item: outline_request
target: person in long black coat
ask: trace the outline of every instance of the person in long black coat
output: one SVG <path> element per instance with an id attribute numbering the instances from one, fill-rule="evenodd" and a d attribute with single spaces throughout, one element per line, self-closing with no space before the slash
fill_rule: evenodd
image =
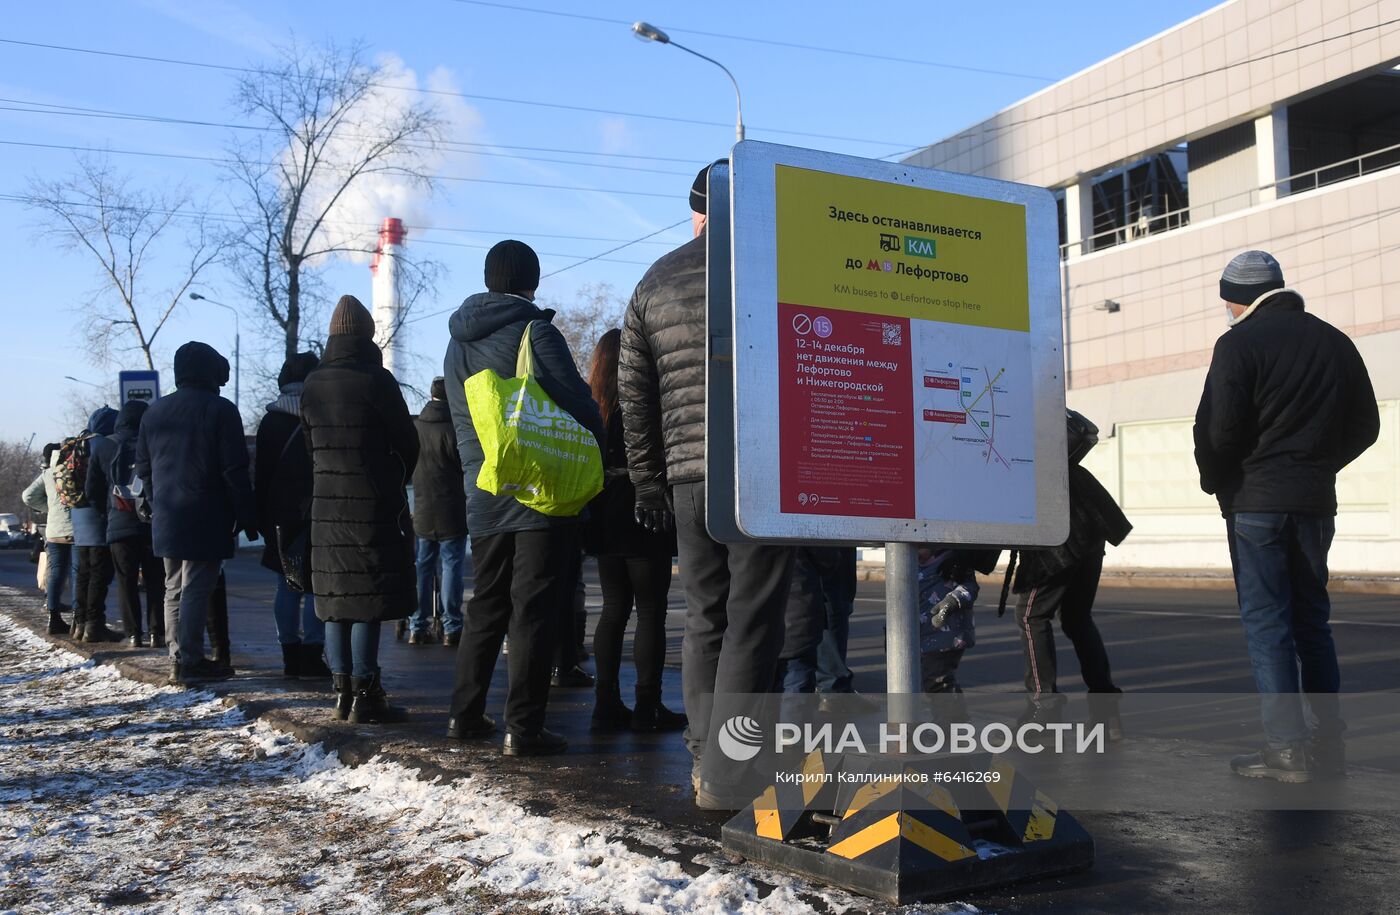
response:
<path id="1" fill-rule="evenodd" d="M 301 399 L 301 418 L 312 460 L 311 575 L 318 617 L 326 623 L 326 646 L 337 695 L 335 717 L 356 723 L 401 720 L 405 712 L 387 704 L 377 659 L 381 622 L 409 617 L 417 606 L 413 529 L 406 491 L 419 455 L 417 433 L 397 381 L 382 366 L 382 353 L 373 340 L 374 322 L 369 312 L 353 295 L 340 298 L 332 317 L 329 337 L 319 367 L 307 377 Z"/>
<path id="2" fill-rule="evenodd" d="M 302 352 L 286 360 L 278 375 L 279 396 L 269 404 L 257 430 L 254 466 L 254 490 L 264 547 L 261 564 L 277 574 L 277 588 L 273 603 L 273 615 L 283 655 L 285 676 L 306 679 L 329 677 L 331 673 L 323 658 L 324 625 L 316 615 L 314 597 L 291 589 L 284 573 L 279 546 L 279 530 L 289 541 L 297 538 L 310 522 L 312 491 L 312 470 L 300 415 L 300 403 L 306 377 L 317 367 L 319 360 L 313 352 Z"/>

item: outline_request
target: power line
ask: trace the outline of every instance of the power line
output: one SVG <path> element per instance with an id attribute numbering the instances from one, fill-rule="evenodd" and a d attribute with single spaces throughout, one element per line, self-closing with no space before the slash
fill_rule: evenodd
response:
<path id="1" fill-rule="evenodd" d="M 602 259 L 607 255 L 630 246 L 644 241 L 662 233 L 678 227 L 690 220 L 686 218 L 634 240 L 589 257 L 584 258 L 568 265 L 545 274 L 542 278 L 549 277 L 589 262 Z"/>
<path id="2" fill-rule="evenodd" d="M 246 226 L 246 221 L 237 215 L 204 210 L 186 209 L 165 210 L 153 208 L 148 212 L 183 219 L 202 219 L 234 226 Z M 632 239 L 611 249 L 578 262 L 597 260 L 634 266 L 651 266 L 651 261 L 635 261 L 607 258 L 603 256 L 633 245 L 645 243 L 654 236 L 679 226 L 683 220 L 636 239 Z M 619 241 L 583 236 L 549 236 L 526 232 L 496 233 L 503 237 L 546 237 L 590 241 Z M 487 249 L 491 246 L 432 239 L 418 238 L 415 243 L 474 249 Z M 416 231 L 444 231 L 477 233 L 483 231 L 458 227 L 437 227 L 405 224 L 405 229 Z M 363 228 L 367 231 L 378 227 L 378 223 L 332 220 L 323 221 L 322 226 L 347 226 Z M 36 198 L 31 195 L 0 193 L 0 201 L 18 203 L 28 206 L 34 205 Z M 61 200 L 56 202 L 65 206 L 97 208 L 99 204 L 78 200 Z M 575 253 L 536 251 L 539 256 L 571 259 L 580 256 Z M 107 210 L 134 209 L 108 205 Z"/>
<path id="3" fill-rule="evenodd" d="M 724 33 L 667 25 L 666 31 L 763 45 L 853 57 L 891 63 L 900 63 L 988 75 L 994 75 L 1048 82 L 1054 82 L 1053 78 L 1045 76 L 871 53 L 852 50 Z M 457 3 L 535 14 L 630 27 L 629 21 L 562 11 L 519 6 L 487 0 L 453 0 Z"/>
<path id="4" fill-rule="evenodd" d="M 509 180 L 494 178 L 470 178 L 464 175 L 438 175 L 437 180 L 452 180 L 480 185 L 501 185 L 509 187 L 528 187 L 546 190 L 571 190 L 582 193 L 616 194 L 632 197 L 658 197 L 663 200 L 680 200 L 679 194 L 655 192 L 651 190 L 616 190 L 609 187 L 584 187 L 576 185 L 548 185 L 544 182 L 529 182 L 525 180 Z M 183 159 L 199 162 L 220 162 L 224 164 L 237 164 L 238 159 L 208 155 L 196 155 L 191 152 L 158 152 L 139 150 L 110 150 L 100 147 L 74 146 L 64 143 L 25 143 L 19 140 L 0 140 L 0 146 L 12 146 L 38 148 L 42 150 L 64 150 L 72 152 L 110 152 L 114 155 L 140 155 L 144 157 Z M 249 165 L 274 165 L 274 162 L 248 162 Z M 337 169 L 334 165 L 324 164 L 322 168 Z"/>
<path id="5" fill-rule="evenodd" d="M 369 83 L 374 88 L 459 98 L 471 101 L 485 101 L 575 112 L 644 119 L 706 127 L 731 127 L 729 123 L 603 108 L 419 87 L 408 87 Z M 40 49 L 93 55 L 146 62 L 261 75 L 266 75 L 268 71 L 255 68 L 88 48 L 4 38 L 0 38 L 1 43 Z M 773 128 L 752 128 L 767 133 L 884 146 L 905 145 L 891 141 Z"/>
<path id="6" fill-rule="evenodd" d="M 687 177 L 691 173 L 665 170 L 568 160 L 551 159 L 494 152 L 488 150 L 507 149 L 684 163 L 690 165 L 701 163 L 699 159 L 622 154 L 558 148 L 524 147 L 460 140 L 443 140 L 433 144 L 405 142 L 404 147 L 468 155 L 478 155 L 599 168 L 604 168 Z M 277 132 L 275 127 L 224 122 L 213 122 L 107 109 L 67 105 L 22 99 L 0 98 L 0 102 L 31 107 L 16 107 L 0 106 L 0 111 L 121 119 L 266 132 Z M 360 135 L 344 134 L 346 139 L 363 139 Z M 488 149 L 463 149 L 458 147 L 484 147 Z"/>

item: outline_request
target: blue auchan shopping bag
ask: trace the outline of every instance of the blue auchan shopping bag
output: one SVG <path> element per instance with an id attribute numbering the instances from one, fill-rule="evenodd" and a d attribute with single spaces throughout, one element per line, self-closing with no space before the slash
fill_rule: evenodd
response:
<path id="1" fill-rule="evenodd" d="M 477 487 L 496 495 L 513 495 L 522 505 L 550 516 L 575 516 L 603 489 L 602 453 L 594 435 L 554 402 L 537 381 L 530 335 L 535 322 L 528 324 L 519 347 L 515 377 L 505 379 L 491 369 L 480 371 L 464 381 L 466 401 L 485 457 L 476 481 Z"/>

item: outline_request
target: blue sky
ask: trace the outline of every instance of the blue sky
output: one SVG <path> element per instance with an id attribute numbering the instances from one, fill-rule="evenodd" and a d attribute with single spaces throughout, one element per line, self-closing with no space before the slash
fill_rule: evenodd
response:
<path id="1" fill-rule="evenodd" d="M 539 250 L 546 275 L 539 294 L 565 307 L 583 285 L 607 282 L 625 299 L 649 262 L 688 237 L 688 224 L 584 265 L 574 263 L 688 217 L 686 194 L 697 167 L 726 152 L 733 139 L 733 91 L 719 70 L 675 49 L 637 41 L 624 23 L 646 18 L 689 46 L 725 63 L 741 84 L 749 138 L 879 158 L 931 143 L 1093 63 L 1217 4 L 1208 0 L 1170 0 L 1129 8 L 1118 2 L 885 3 L 621 2 L 422 0 L 402 3 L 131 0 L 113 4 L 21 4 L 8 9 L 1 39 L 235 66 L 256 66 L 294 36 L 300 43 L 365 41 L 370 53 L 398 60 L 419 85 L 476 97 L 437 96 L 452 139 L 477 144 L 482 154 L 449 153 L 437 167 L 449 179 L 431 199 L 405 200 L 397 213 L 415 226 L 408 243 L 437 253 L 446 268 L 436 296 L 419 313 L 451 308 L 480 288 L 484 249 L 503 237 L 521 238 Z M 72 107 L 224 123 L 245 122 L 229 105 L 234 76 L 226 71 L 0 43 L 0 109 L 0 129 L 0 141 L 219 157 L 235 132 L 229 128 L 75 116 Z M 56 247 L 40 233 L 36 214 L 0 198 L 0 243 L 5 251 L 8 384 L 0 408 L 0 437 L 43 443 L 68 433 L 75 405 L 107 393 L 63 378 L 68 374 L 113 389 L 117 369 L 138 364 L 95 364 L 83 350 L 76 309 L 101 288 L 94 260 Z M 218 213 L 233 205 L 216 163 L 112 153 L 109 160 L 138 183 L 159 187 L 183 183 Z M 22 193 L 30 177 L 61 178 L 76 165 L 71 151 L 0 143 L 0 194 Z M 163 331 L 157 348 L 166 369 L 177 345 L 192 338 L 232 351 L 232 317 L 222 309 L 188 303 Z M 267 336 L 251 307 L 242 313 L 245 417 L 256 419 L 254 364 Z M 421 375 L 430 376 L 446 342 L 445 316 L 416 323 L 409 341 Z M 347 262 L 328 270 L 328 290 L 370 300 L 368 268 Z M 215 269 L 199 287 L 210 297 L 239 306 L 233 282 Z M 161 251 L 150 276 L 158 283 L 178 252 Z"/>

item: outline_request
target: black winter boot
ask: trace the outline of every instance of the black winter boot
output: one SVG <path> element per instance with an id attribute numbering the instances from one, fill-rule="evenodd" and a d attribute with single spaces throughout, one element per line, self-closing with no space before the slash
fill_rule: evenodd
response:
<path id="1" fill-rule="evenodd" d="M 123 640 L 123 635 L 110 629 L 107 625 L 105 619 L 100 619 L 94 622 L 90 622 L 84 627 L 81 640 L 86 643 L 113 642 Z"/>
<path id="2" fill-rule="evenodd" d="M 372 723 L 394 723 L 406 720 L 409 715 L 405 709 L 390 704 L 380 682 L 380 678 L 378 674 L 368 678 L 352 678 L 353 699 L 347 721 L 353 724 Z"/>
<path id="3" fill-rule="evenodd" d="M 300 643 L 293 643 L 289 644 L 283 643 L 281 647 L 284 665 L 283 677 L 293 679 L 300 677 L 301 669 L 302 647 Z"/>
<path id="4" fill-rule="evenodd" d="M 333 718 L 340 721 L 347 720 L 351 709 L 353 698 L 351 678 L 349 674 L 332 674 L 332 685 L 337 695 L 333 711 Z"/>
<path id="5" fill-rule="evenodd" d="M 1230 765 L 1235 774 L 1248 777 L 1269 778 L 1286 783 L 1305 783 L 1313 780 L 1313 770 L 1304 745 L 1300 742 L 1281 748 L 1264 747 L 1260 752 L 1233 757 Z"/>
<path id="6" fill-rule="evenodd" d="M 50 612 L 47 631 L 51 635 L 64 635 L 70 633 L 70 625 L 62 619 L 58 612 Z"/>
<path id="7" fill-rule="evenodd" d="M 682 730 L 688 726 L 687 716 L 667 709 L 662 702 L 659 694 L 646 694 L 639 692 L 632 717 L 631 728 L 636 731 L 673 731 Z"/>
<path id="8" fill-rule="evenodd" d="M 633 725 L 633 712 L 621 701 L 619 684 L 615 681 L 606 684 L 600 681 L 596 689 L 595 705 L 592 715 L 592 730 L 599 731 L 624 730 Z"/>
<path id="9" fill-rule="evenodd" d="M 325 661 L 323 651 L 323 645 L 318 643 L 303 643 L 298 647 L 300 652 L 299 659 L 298 678 L 302 680 L 326 679 L 333 674 Z"/>

